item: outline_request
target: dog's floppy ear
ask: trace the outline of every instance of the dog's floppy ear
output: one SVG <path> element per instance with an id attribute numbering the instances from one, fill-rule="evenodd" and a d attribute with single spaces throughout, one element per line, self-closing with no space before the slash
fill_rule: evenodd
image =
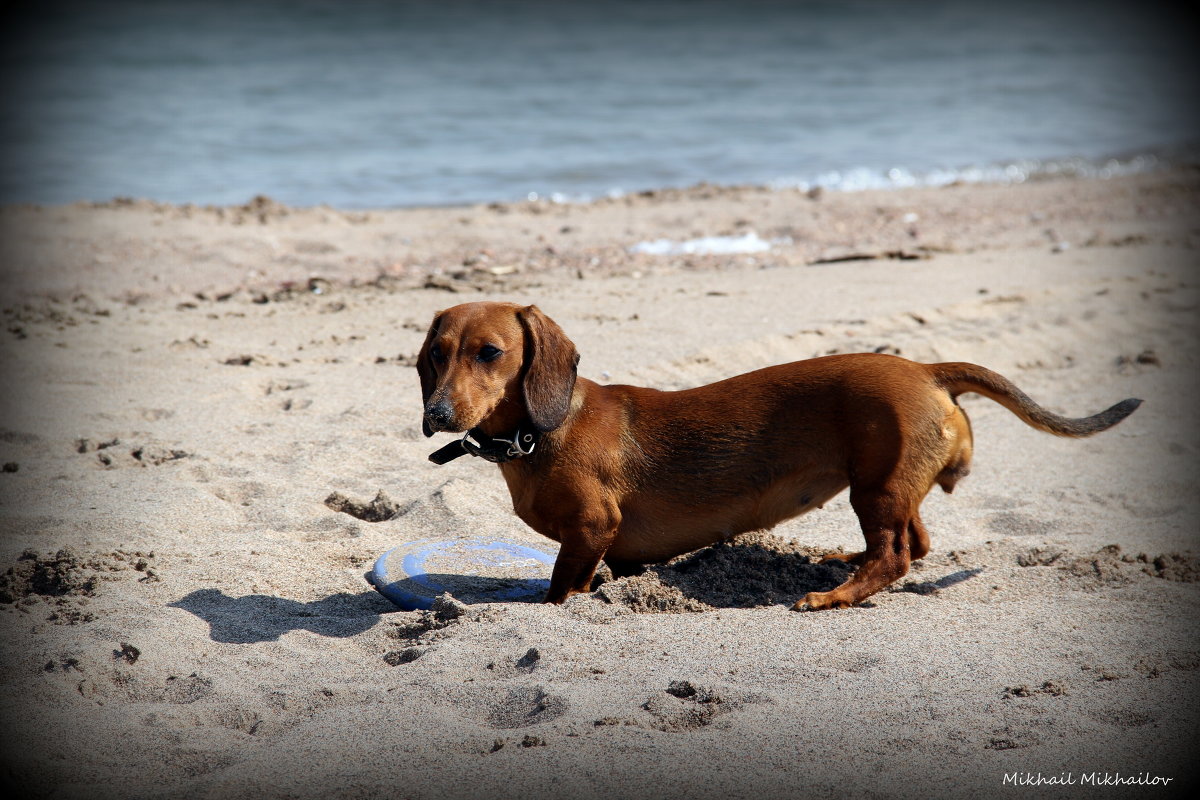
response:
<path id="1" fill-rule="evenodd" d="M 543 432 L 554 430 L 562 424 L 569 412 L 579 356 L 574 345 L 556 323 L 545 315 L 533 304 L 517 311 L 517 316 L 525 331 L 524 374 L 522 387 L 528 415 L 535 426 Z"/>
<path id="2" fill-rule="evenodd" d="M 420 379 L 422 394 L 422 431 L 426 437 L 431 437 L 434 433 L 424 418 L 424 407 L 428 402 L 436 387 L 436 375 L 430 360 L 429 351 L 433 340 L 440 326 L 442 312 L 438 312 L 435 316 L 417 358 L 417 369 Z"/>

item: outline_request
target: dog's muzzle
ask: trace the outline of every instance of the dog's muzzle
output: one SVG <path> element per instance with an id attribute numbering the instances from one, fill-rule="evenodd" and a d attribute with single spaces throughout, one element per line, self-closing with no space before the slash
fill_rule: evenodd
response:
<path id="1" fill-rule="evenodd" d="M 448 401 L 444 399 L 426 406 L 424 414 L 424 418 L 427 425 L 433 432 L 454 430 L 454 410 Z"/>

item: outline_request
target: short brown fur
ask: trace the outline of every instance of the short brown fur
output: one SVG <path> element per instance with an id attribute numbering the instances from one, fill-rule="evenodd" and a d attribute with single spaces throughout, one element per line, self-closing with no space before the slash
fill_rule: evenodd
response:
<path id="1" fill-rule="evenodd" d="M 1130 399 L 1092 417 L 1071 420 L 1045 411 L 1000 374 L 968 363 L 921 364 L 882 354 L 835 355 L 769 367 L 692 389 L 669 392 L 624 385 L 602 385 L 576 376 L 577 350 L 559 327 L 534 306 L 471 302 L 437 314 L 417 360 L 425 404 L 424 432 L 481 430 L 490 436 L 505 436 L 521 425 L 533 425 L 545 434 L 532 455 L 500 464 L 518 516 L 535 530 L 562 544 L 545 601 L 557 604 L 588 590 L 602 558 L 618 576 L 751 530 L 765 529 L 822 505 L 847 487 L 867 545 L 861 553 L 828 555 L 859 566 L 845 583 L 828 592 L 811 592 L 795 604 L 795 609 L 824 609 L 856 605 L 906 574 L 910 563 L 929 552 L 929 537 L 919 516 L 919 504 L 935 484 L 948 493 L 968 471 L 973 447 L 970 423 L 955 398 L 963 392 L 977 392 L 1003 405 L 1032 427 L 1061 436 L 1082 437 L 1111 427 L 1133 412 L 1142 401 Z"/>

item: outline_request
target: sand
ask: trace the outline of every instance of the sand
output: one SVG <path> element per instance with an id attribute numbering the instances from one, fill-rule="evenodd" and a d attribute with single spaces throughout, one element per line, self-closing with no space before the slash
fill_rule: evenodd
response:
<path id="1" fill-rule="evenodd" d="M 3 643 L 3 779 L 29 798 L 558 798 L 992 797 L 1040 776 L 1046 796 L 1148 795 L 1171 796 L 1194 782 L 1200 715 L 1197 453 L 1197 172 L 1178 170 L 1124 178 L 819 195 L 745 187 L 696 187 L 571 206 L 546 203 L 377 211 L 285 208 L 262 198 L 238 208 L 174 207 L 139 201 L 1 210 L 3 421 L 0 432 L 0 631 Z M 434 311 L 472 298 L 534 302 L 563 326 L 582 354 L 581 373 L 596 380 L 681 389 L 774 363 L 837 352 L 884 351 L 923 361 L 970 360 L 1001 371 L 1053 411 L 1082 417 L 1131 396 L 1146 403 L 1119 427 L 1084 441 L 1039 434 L 984 398 L 964 397 L 977 437 L 973 472 L 952 494 L 932 493 L 922 508 L 934 548 L 902 581 L 856 609 L 798 615 L 790 602 L 842 579 L 840 567 L 812 564 L 811 555 L 862 541 L 844 495 L 815 513 L 613 582 L 558 607 L 527 603 L 464 604 L 447 597 L 426 613 L 398 611 L 363 578 L 378 554 L 401 542 L 476 533 L 551 547 L 516 519 L 497 467 L 472 458 L 434 467 L 425 457 L 449 437 L 423 438 L 414 357 Z M 637 243 L 753 233 L 771 250 L 718 255 L 632 253 Z"/>

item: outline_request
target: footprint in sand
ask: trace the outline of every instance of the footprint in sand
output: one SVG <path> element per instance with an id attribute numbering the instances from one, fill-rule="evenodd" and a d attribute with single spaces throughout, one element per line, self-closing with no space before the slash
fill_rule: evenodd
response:
<path id="1" fill-rule="evenodd" d="M 495 728 L 504 729 L 512 729 L 526 727 L 550 721 L 563 715 L 569 706 L 565 699 L 554 695 L 547 694 L 542 686 L 534 686 L 509 690 L 501 700 L 490 705 L 487 716 L 487 724 Z"/>
<path id="2" fill-rule="evenodd" d="M 651 715 L 650 728 L 667 732 L 684 732 L 697 730 L 711 725 L 721 717 L 741 708 L 747 704 L 765 702 L 765 697 L 700 686 L 686 680 L 671 681 L 663 693 L 654 695 L 640 707 Z"/>
<path id="3" fill-rule="evenodd" d="M 178 447 L 173 447 L 157 442 L 150 442 L 143 444 L 136 444 L 125 442 L 118 437 L 104 439 L 80 438 L 75 441 L 76 452 L 83 454 L 95 453 L 95 458 L 99 465 L 105 468 L 140 466 L 144 467 L 159 466 L 191 457 L 193 453 Z"/>
<path id="4" fill-rule="evenodd" d="M 1025 514 L 1009 511 L 1005 511 L 988 516 L 985 524 L 990 531 L 1001 536 L 1048 536 L 1059 527 L 1057 523 L 1044 520 Z"/>

